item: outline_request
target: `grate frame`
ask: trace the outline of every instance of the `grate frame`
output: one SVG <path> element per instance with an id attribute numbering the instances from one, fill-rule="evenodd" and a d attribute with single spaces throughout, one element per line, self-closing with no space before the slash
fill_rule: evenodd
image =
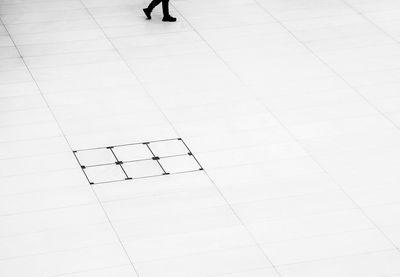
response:
<path id="1" fill-rule="evenodd" d="M 94 185 L 118 182 L 124 181 L 158 177 L 165 175 L 173 175 L 194 172 L 205 170 L 204 169 L 199 162 L 193 153 L 182 138 L 170 138 L 172 139 L 155 140 L 135 143 L 123 144 L 100 147 L 88 148 L 76 150 L 72 151 L 89 184 Z M 97 182 L 90 178 L 87 170 L 94 167 L 100 167 L 103 166 L 118 166 L 125 177 L 125 179 L 110 180 Z M 138 177 L 133 177 L 125 170 L 124 165 L 126 164 L 143 162 L 146 161 L 153 161 L 160 169 L 161 174 Z M 186 170 L 171 172 L 166 171 L 162 164 L 162 161 L 173 157 L 190 157 L 198 166 L 198 168 L 191 170 Z M 111 153 L 115 160 L 111 163 L 102 163 L 87 165 L 85 165 L 79 157 L 80 153 L 87 151 L 95 151 L 97 150 L 102 151 L 107 150 Z M 149 151 L 149 158 L 136 159 L 130 160 L 124 160 L 119 158 L 115 150 L 124 147 L 134 146 L 137 145 L 144 145 Z M 180 153 L 168 155 L 157 155 L 152 147 L 153 145 L 176 141 L 182 144 L 182 148 L 186 149 L 184 153 Z"/>

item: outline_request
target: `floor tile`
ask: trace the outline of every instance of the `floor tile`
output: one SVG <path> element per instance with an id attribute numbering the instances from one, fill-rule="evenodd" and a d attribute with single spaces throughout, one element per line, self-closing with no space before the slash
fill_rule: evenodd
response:
<path id="1" fill-rule="evenodd" d="M 40 276 L 47 275 L 49 276 L 97 269 L 107 267 L 117 266 L 130 263 L 119 244 L 114 243 L 112 244 L 108 244 L 60 252 L 51 253 L 32 256 L 28 256 L 5 260 L 0 261 L 0 269 L 6 274 L 10 276 L 16 276 L 25 274 L 29 274 L 32 276 Z M 50 265 L 48 262 L 49 259 L 55 259 Z"/>
<path id="2" fill-rule="evenodd" d="M 160 176 L 164 174 L 164 172 L 157 162 L 158 161 L 152 160 L 148 160 L 144 161 L 139 161 L 124 163 L 123 166 L 128 176 L 132 178 L 139 178 L 156 176 Z"/>
<path id="3" fill-rule="evenodd" d="M 169 157 L 160 159 L 160 163 L 164 169 L 167 173 L 181 173 L 185 172 L 202 170 L 202 168 L 196 160 L 193 155 L 187 155 L 183 156 Z"/>
<path id="4" fill-rule="evenodd" d="M 114 164 L 112 165 L 106 165 L 87 167 L 83 169 L 85 174 L 86 174 L 90 183 L 90 184 L 94 184 L 108 182 L 121 181 L 126 179 L 127 177 L 122 169 L 119 165 Z"/>
<path id="5" fill-rule="evenodd" d="M 139 274 L 143 274 L 145 276 L 158 276 L 162 272 L 167 276 L 185 276 L 188 274 L 193 274 L 193 276 L 202 276 L 224 274 L 232 274 L 237 272 L 253 270 L 269 266 L 267 261 L 258 248 L 254 247 L 246 247 L 248 248 L 243 248 L 200 254 L 173 259 L 143 263 L 139 263 L 137 267 Z"/>
<path id="6" fill-rule="evenodd" d="M 399 256 L 398 251 L 380 251 L 372 253 L 367 253 L 360 255 L 355 255 L 307 263 L 294 264 L 286 266 L 278 267 L 279 272 L 281 272 L 282 276 L 321 276 L 322 273 L 325 276 L 369 276 L 373 277 L 382 276 L 382 274 L 389 276 L 393 275 L 394 277 L 399 271 Z"/>
<path id="7" fill-rule="evenodd" d="M 114 146 L 113 151 L 118 158 L 118 160 L 126 162 L 129 161 L 142 160 L 147 159 L 151 159 L 153 156 L 147 145 L 143 144 L 133 144 L 131 145 L 121 146 L 115 147 Z"/>
<path id="8" fill-rule="evenodd" d="M 160 157 L 179 155 L 184 155 L 188 153 L 189 153 L 189 151 L 182 140 L 178 139 L 173 139 L 175 140 L 170 140 L 151 143 L 150 142 L 149 146 L 154 155 Z"/>
<path id="9" fill-rule="evenodd" d="M 298 263 L 303 262 L 331 258 L 357 254 L 361 254 L 378 251 L 391 250 L 395 249 L 393 245 L 377 230 L 368 230 L 364 231 L 359 231 L 316 237 L 273 243 L 262 245 L 263 248 L 274 264 L 278 265 Z"/>
<path id="10" fill-rule="evenodd" d="M 101 149 L 97 149 L 85 150 L 75 151 L 75 154 L 79 162 L 82 166 L 90 166 L 108 164 L 114 164 L 118 161 L 117 160 L 110 149 L 104 148 L 99 148 Z"/>

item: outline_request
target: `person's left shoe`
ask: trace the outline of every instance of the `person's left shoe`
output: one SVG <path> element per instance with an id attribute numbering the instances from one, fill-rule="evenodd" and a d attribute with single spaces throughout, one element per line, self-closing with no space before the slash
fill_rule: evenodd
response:
<path id="1" fill-rule="evenodd" d="M 168 16 L 164 16 L 164 19 L 163 17 L 162 21 L 167 22 L 176 22 L 177 20 L 177 19 L 169 15 Z"/>
<path id="2" fill-rule="evenodd" d="M 145 14 L 148 20 L 152 19 L 151 18 L 151 12 L 148 8 L 144 8 L 146 9 L 143 9 L 143 11 Z"/>

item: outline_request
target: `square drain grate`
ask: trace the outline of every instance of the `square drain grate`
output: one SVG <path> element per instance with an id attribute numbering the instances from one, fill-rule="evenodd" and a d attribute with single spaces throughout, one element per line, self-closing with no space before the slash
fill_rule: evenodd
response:
<path id="1" fill-rule="evenodd" d="M 122 181 L 160 176 L 165 175 L 191 172 L 204 170 L 181 137 L 172 139 L 161 140 L 104 147 L 85 149 L 73 151 L 74 154 L 88 181 L 91 185 Z"/>

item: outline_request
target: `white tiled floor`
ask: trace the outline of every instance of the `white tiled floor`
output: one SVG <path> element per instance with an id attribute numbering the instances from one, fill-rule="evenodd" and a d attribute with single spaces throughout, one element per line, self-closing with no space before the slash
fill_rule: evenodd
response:
<path id="1" fill-rule="evenodd" d="M 148 2 L 143 0 L 0 0 L 0 276 L 9 277 L 115 277 L 304 277 L 369 277 L 400 276 L 400 0 L 171 0 L 171 13 L 179 18 L 177 23 L 162 24 L 160 7 L 155 12 L 152 21 L 146 21 L 141 10 Z M 90 186 L 71 151 L 182 137 L 205 170 L 188 173 Z M 191 156 L 165 158 L 161 163 L 171 172 L 198 169 Z M 121 159 L 152 158 L 147 148 L 129 147 L 115 151 Z M 182 145 L 154 145 L 155 156 L 187 154 Z M 91 155 L 78 157 L 94 164 L 113 162 L 113 156 Z M 113 173 L 101 168 L 90 168 L 98 178 L 114 178 Z M 126 168 L 137 175 L 139 163 Z M 121 181 L 125 177 L 116 165 L 107 165 L 116 169 Z"/>

